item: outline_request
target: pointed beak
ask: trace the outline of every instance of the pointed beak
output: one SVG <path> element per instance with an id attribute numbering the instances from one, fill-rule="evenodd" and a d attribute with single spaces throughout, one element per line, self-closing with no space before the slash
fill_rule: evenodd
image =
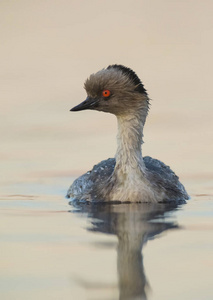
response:
<path id="1" fill-rule="evenodd" d="M 84 101 L 78 105 L 72 108 L 70 111 L 79 111 L 89 109 L 95 109 L 93 108 L 97 107 L 98 103 L 99 100 L 94 98 L 88 97 L 87 97 L 85 101 Z"/>

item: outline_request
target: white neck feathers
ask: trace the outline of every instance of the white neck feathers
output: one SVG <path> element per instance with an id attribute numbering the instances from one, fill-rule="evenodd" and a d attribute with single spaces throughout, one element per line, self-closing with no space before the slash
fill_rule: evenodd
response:
<path id="1" fill-rule="evenodd" d="M 118 170 L 124 174 L 129 172 L 132 169 L 139 170 L 143 173 L 144 165 L 142 155 L 141 146 L 143 142 L 143 129 L 145 121 L 146 114 L 143 115 L 141 111 L 138 111 L 137 113 L 119 116 L 117 116 L 118 124 L 118 128 L 117 143 L 118 145 L 116 155 L 116 164 L 115 171 Z"/>

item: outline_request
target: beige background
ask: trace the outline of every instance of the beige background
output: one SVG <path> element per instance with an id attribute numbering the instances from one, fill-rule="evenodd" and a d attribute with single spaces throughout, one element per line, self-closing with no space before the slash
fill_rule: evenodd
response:
<path id="1" fill-rule="evenodd" d="M 51 299 L 117 299 L 119 293 L 116 267 L 117 253 L 117 238 L 111 235 L 89 232 L 85 229 L 92 226 L 91 221 L 84 215 L 69 213 L 70 208 L 64 198 L 66 190 L 73 179 L 103 159 L 114 156 L 116 145 L 116 119 L 111 115 L 89 111 L 74 113 L 69 112 L 70 108 L 85 99 L 83 84 L 89 74 L 114 63 L 123 64 L 133 69 L 143 81 L 153 102 L 145 129 L 145 141 L 143 153 L 162 160 L 174 169 L 192 197 L 192 201 L 164 220 L 177 222 L 183 230 L 171 231 L 159 239 L 149 242 L 144 251 L 144 262 L 146 275 L 151 288 L 148 299 L 180 299 L 189 300 L 212 299 L 212 189 L 213 104 L 212 100 L 213 4 L 212 0 L 142 0 L 138 1 L 116 0 L 112 1 L 76 0 L 0 0 L 0 137 L 1 141 L 0 154 L 0 237 L 0 291 L 2 299 Z"/>
<path id="2" fill-rule="evenodd" d="M 153 102 L 145 131 L 144 154 L 161 159 L 172 167 L 179 174 L 185 176 L 211 176 L 212 172 L 212 108 L 212 64 L 213 42 L 212 1 L 161 1 L 155 0 L 147 1 L 21 1 L 0 1 L 1 37 L 0 57 L 1 103 L 0 119 L 1 141 L 0 156 L 2 168 L 1 177 L 2 189 L 7 183 L 33 181 L 50 176 L 75 176 L 92 167 L 95 163 L 114 155 L 116 147 L 116 121 L 113 115 L 89 111 L 78 113 L 71 113 L 68 109 L 85 99 L 83 84 L 89 74 L 114 63 L 123 64 L 133 69 L 143 81 Z"/>

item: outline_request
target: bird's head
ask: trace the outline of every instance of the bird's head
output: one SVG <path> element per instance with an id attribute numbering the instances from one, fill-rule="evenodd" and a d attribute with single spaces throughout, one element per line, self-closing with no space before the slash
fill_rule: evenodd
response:
<path id="1" fill-rule="evenodd" d="M 105 69 L 101 70 L 96 73 L 91 75 L 86 81 L 84 86 L 87 93 L 87 97 L 86 100 L 71 109 L 71 111 L 78 111 L 88 109 L 95 110 L 112 113 L 118 116 L 128 114 L 139 110 L 143 110 L 147 113 L 149 105 L 149 99 L 146 91 L 142 83 L 138 77 L 135 72 L 128 68 L 121 65 L 110 65 Z"/>

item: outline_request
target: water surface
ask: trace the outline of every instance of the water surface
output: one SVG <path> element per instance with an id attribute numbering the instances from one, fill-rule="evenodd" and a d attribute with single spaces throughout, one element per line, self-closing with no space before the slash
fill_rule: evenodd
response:
<path id="1" fill-rule="evenodd" d="M 213 243 L 212 239 L 213 229 L 212 212 L 213 204 L 211 195 L 204 195 L 194 196 L 186 205 L 172 206 L 144 204 L 102 205 L 72 206 L 68 207 L 64 199 L 59 196 L 30 196 L 12 195 L 1 200 L 1 230 L 1 299 L 58 299 L 162 299 L 212 299 L 211 283 L 212 275 L 212 253 Z"/>

